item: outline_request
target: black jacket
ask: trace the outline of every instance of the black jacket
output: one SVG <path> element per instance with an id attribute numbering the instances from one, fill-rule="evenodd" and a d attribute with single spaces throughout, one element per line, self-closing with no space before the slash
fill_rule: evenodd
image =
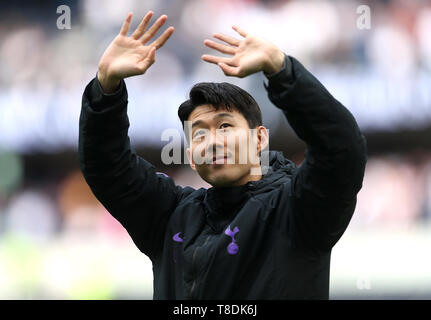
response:
<path id="1" fill-rule="evenodd" d="M 95 195 L 106 208 L 127 230 L 137 247 L 152 260 L 154 275 L 154 299 L 329 299 L 329 275 L 331 250 L 345 230 L 355 209 L 357 192 L 361 189 L 366 159 L 366 142 L 350 112 L 327 91 L 319 81 L 294 58 L 286 55 L 283 70 L 270 76 L 267 88 L 269 99 L 282 110 L 297 135 L 307 143 L 305 162 L 298 168 L 278 151 L 270 151 L 270 164 L 268 172 L 259 181 L 249 182 L 241 187 L 198 189 L 176 186 L 172 178 L 156 172 L 153 165 L 136 154 L 130 145 L 128 134 L 127 93 L 124 80 L 115 94 L 104 95 L 97 80 L 93 79 L 86 88 L 83 96 L 79 135 L 79 156 L 81 168 L 85 178 Z"/>

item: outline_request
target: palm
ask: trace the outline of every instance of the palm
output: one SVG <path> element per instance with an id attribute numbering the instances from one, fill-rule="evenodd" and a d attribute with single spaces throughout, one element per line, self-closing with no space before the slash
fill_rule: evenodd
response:
<path id="1" fill-rule="evenodd" d="M 251 74 L 259 71 L 262 66 L 262 62 L 264 58 L 260 50 L 262 44 L 260 40 L 253 37 L 247 39 L 240 43 L 236 52 L 233 57 L 233 60 L 236 65 L 241 66 L 244 74 Z"/>
<path id="2" fill-rule="evenodd" d="M 106 73 L 110 78 L 121 79 L 132 76 L 145 73 L 148 68 L 154 63 L 155 57 L 155 51 L 164 45 L 164 44 L 172 34 L 174 30 L 173 27 L 168 28 L 167 30 L 149 45 L 146 44 L 151 40 L 167 19 L 167 16 L 163 15 L 147 30 L 146 29 L 153 12 L 148 12 L 132 35 L 128 37 L 127 33 L 129 29 L 132 15 L 128 15 L 124 23 L 120 32 L 105 51 L 99 63 L 99 69 Z"/>
<path id="3" fill-rule="evenodd" d="M 207 62 L 218 64 L 224 73 L 229 76 L 235 76 L 241 78 L 260 71 L 269 72 L 270 68 L 269 63 L 272 58 L 274 52 L 278 54 L 278 60 L 280 57 L 280 50 L 270 42 L 247 33 L 243 30 L 235 26 L 232 28 L 239 33 L 245 39 L 241 40 L 225 35 L 216 33 L 214 37 L 225 42 L 227 44 L 222 44 L 208 39 L 204 41 L 205 45 L 220 52 L 232 56 L 230 57 L 221 57 L 209 55 L 203 55 L 202 59 Z"/>
<path id="4" fill-rule="evenodd" d="M 143 45 L 140 41 L 118 35 L 114 40 L 107 50 L 104 55 L 104 60 L 110 64 L 111 72 L 120 78 L 124 78 L 130 76 L 140 74 L 145 60 L 148 59 L 151 47 Z"/>

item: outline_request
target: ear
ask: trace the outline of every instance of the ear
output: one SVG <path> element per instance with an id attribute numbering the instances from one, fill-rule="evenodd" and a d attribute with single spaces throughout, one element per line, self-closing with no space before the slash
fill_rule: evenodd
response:
<path id="1" fill-rule="evenodd" d="M 259 153 L 267 148 L 269 144 L 269 134 L 267 129 L 263 126 L 260 126 L 256 128 L 257 130 L 257 149 L 258 153 Z"/>
<path id="2" fill-rule="evenodd" d="M 186 154 L 189 161 L 190 167 L 195 171 L 196 171 L 196 167 L 191 156 L 191 152 L 190 147 L 187 147 L 186 150 Z"/>

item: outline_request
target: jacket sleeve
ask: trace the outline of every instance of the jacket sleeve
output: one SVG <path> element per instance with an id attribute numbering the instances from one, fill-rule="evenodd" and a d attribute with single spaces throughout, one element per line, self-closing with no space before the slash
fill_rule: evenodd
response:
<path id="1" fill-rule="evenodd" d="M 267 75 L 268 83 L 267 89 L 269 98 L 276 106 L 282 110 L 291 126 L 296 133 L 306 144 L 305 160 L 292 177 L 289 222 L 288 231 L 297 242 L 320 252 L 330 250 L 341 237 L 350 221 L 356 206 L 356 196 L 361 188 L 367 159 L 365 138 L 361 133 L 355 120 L 351 113 L 327 91 L 325 87 L 299 62 L 295 58 L 285 55 L 285 60 L 283 68 L 275 74 Z"/>
<path id="2" fill-rule="evenodd" d="M 118 91 L 112 94 L 104 94 L 96 77 L 86 87 L 83 95 L 79 126 L 79 156 L 80 166 L 86 181 L 97 198 L 114 217 L 124 226 L 139 249 L 152 259 L 161 252 L 164 236 L 169 217 L 181 199 L 194 190 L 193 188 L 176 186 L 171 178 L 155 171 L 155 167 L 150 163 L 136 154 L 130 143 L 128 135 L 129 121 L 127 114 L 127 90 L 123 80 Z"/>

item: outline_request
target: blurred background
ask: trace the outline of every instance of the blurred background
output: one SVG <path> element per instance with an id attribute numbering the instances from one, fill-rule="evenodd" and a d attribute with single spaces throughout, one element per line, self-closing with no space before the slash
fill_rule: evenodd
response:
<path id="1" fill-rule="evenodd" d="M 162 130 L 169 128 L 182 129 L 176 110 L 194 83 L 202 81 L 227 81 L 238 85 L 250 92 L 260 104 L 265 125 L 270 131 L 270 149 L 280 150 L 298 165 L 303 161 L 305 146 L 295 135 L 280 111 L 269 102 L 263 85 L 264 75 L 257 74 L 244 79 L 226 78 L 216 66 L 201 62 L 200 55 L 210 52 L 202 42 L 216 31 L 234 35 L 231 25 L 236 24 L 275 43 L 285 52 L 297 58 L 353 113 L 367 139 L 369 156 L 365 177 L 355 213 L 350 225 L 332 252 L 330 298 L 335 299 L 431 299 L 431 1 L 388 0 L 384 1 L 179 0 L 161 1 L 150 0 L 18 1 L 0 3 L 0 299 L 152 299 L 152 267 L 149 259 L 136 248 L 126 232 L 93 196 L 79 169 L 77 152 L 79 115 L 84 87 L 96 75 L 98 62 L 105 49 L 119 31 L 127 12 L 134 12 L 133 30 L 148 10 L 169 15 L 168 23 L 176 28 L 174 35 L 157 54 L 156 62 L 144 76 L 126 80 L 129 96 L 130 138 L 138 153 L 183 186 L 209 187 L 188 165 L 164 165 L 161 161 L 161 150 L 168 142 L 161 139 Z M 68 5 L 71 15 L 71 29 L 58 29 L 59 5 Z M 371 17 L 369 28 L 361 28 L 361 5 L 369 5 Z"/>

